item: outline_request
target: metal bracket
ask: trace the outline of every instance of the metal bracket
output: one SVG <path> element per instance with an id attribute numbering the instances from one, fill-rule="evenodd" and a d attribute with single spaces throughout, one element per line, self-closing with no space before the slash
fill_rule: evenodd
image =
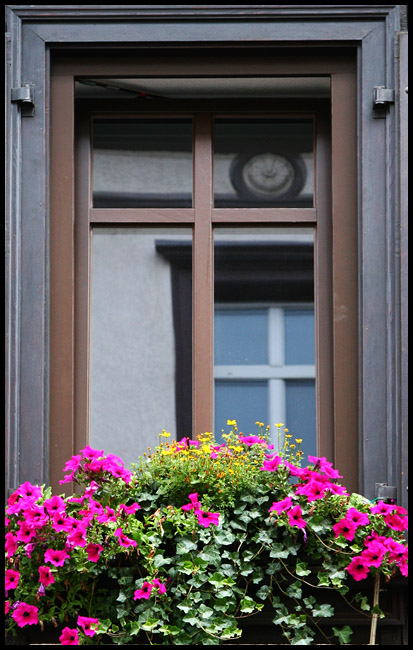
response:
<path id="1" fill-rule="evenodd" d="M 373 113 L 373 118 L 382 118 L 386 117 L 388 109 L 390 104 L 395 102 L 395 91 L 392 89 L 388 89 L 384 86 L 374 86 Z"/>
<path id="2" fill-rule="evenodd" d="M 20 87 L 11 89 L 11 102 L 15 102 L 19 103 L 21 110 L 21 115 L 25 117 L 34 116 L 34 84 L 29 83 L 25 83 Z"/>
<path id="3" fill-rule="evenodd" d="M 386 483 L 375 483 L 375 498 L 379 500 L 387 502 L 392 501 L 397 502 L 397 486 L 390 486 Z"/>

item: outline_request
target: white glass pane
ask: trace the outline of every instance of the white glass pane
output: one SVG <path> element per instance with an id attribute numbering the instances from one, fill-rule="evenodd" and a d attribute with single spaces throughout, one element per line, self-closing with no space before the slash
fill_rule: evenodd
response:
<path id="1" fill-rule="evenodd" d="M 300 448 L 304 452 L 303 459 L 303 465 L 306 465 L 308 461 L 308 455 L 316 455 L 316 422 L 315 399 L 315 382 L 312 380 L 289 380 L 285 382 L 286 386 L 286 421 L 290 434 L 292 434 L 291 442 L 295 443 L 295 438 L 301 439 Z"/>
<path id="2" fill-rule="evenodd" d="M 181 409 L 177 401 L 177 381 L 182 392 L 191 395 L 191 232 L 185 229 L 97 228 L 93 230 L 92 247 L 91 318 L 90 442 L 92 446 L 118 455 L 127 463 L 137 460 L 138 456 L 159 442 L 158 435 L 164 428 L 174 436 L 186 434 L 178 428 Z M 181 314 L 176 315 L 177 301 L 176 287 L 183 285 L 174 281 L 173 250 L 183 266 L 186 264 L 186 289 L 180 289 Z M 180 366 L 182 359 L 189 357 L 189 372 L 185 372 Z M 173 327 L 178 316 L 181 320 L 181 327 Z"/>
<path id="3" fill-rule="evenodd" d="M 256 434 L 257 430 L 255 423 L 258 420 L 266 423 L 269 417 L 268 408 L 268 382 L 264 381 L 215 381 L 215 436 L 217 440 L 221 439 L 222 430 L 228 432 L 227 420 L 237 419 L 238 432 L 242 432 L 246 435 L 252 434 Z"/>

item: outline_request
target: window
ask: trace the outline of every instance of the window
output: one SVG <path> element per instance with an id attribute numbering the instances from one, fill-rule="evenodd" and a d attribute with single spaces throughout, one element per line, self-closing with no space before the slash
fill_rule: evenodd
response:
<path id="1" fill-rule="evenodd" d="M 76 124 L 73 267 L 73 336 L 66 349 L 72 364 L 63 393 L 51 395 L 51 421 L 59 422 L 60 432 L 51 451 L 64 459 L 87 442 L 132 460 L 155 443 L 163 427 L 178 437 L 213 430 L 219 436 L 225 418 L 244 418 L 242 410 L 249 398 L 247 432 L 253 431 L 257 418 L 271 425 L 282 420 L 298 436 L 308 440 L 308 451 L 338 460 L 346 457 L 350 475 L 355 476 L 346 450 L 354 448 L 357 431 L 349 432 L 340 419 L 358 388 L 350 351 L 355 344 L 353 313 L 347 323 L 335 319 L 336 302 L 347 290 L 353 306 L 357 295 L 349 290 L 347 272 L 354 260 L 341 247 L 354 242 L 354 231 L 338 219 L 333 235 L 332 218 L 349 211 L 352 204 L 340 192 L 346 185 L 330 176 L 335 164 L 330 148 L 342 140 L 343 129 L 354 126 L 342 114 L 340 138 L 331 137 L 331 106 L 336 80 L 324 78 L 322 96 L 299 99 L 236 99 L 220 97 L 184 100 L 154 97 L 139 104 L 128 99 L 77 99 Z M 52 312 L 55 323 L 70 311 L 58 280 L 65 275 L 60 257 L 52 253 L 52 276 L 55 289 Z M 227 360 L 231 328 L 237 329 L 236 350 L 254 343 L 248 363 Z M 51 354 L 52 372 L 58 374 L 62 336 L 58 327 L 52 328 Z M 58 413 L 63 405 L 71 412 L 71 435 L 64 434 Z M 354 75 L 348 73 L 337 97 L 349 100 Z M 162 293 L 154 282 L 153 268 L 162 269 Z M 59 235 L 57 223 L 52 230 L 52 243 Z M 60 149 L 52 140 L 52 151 Z"/>

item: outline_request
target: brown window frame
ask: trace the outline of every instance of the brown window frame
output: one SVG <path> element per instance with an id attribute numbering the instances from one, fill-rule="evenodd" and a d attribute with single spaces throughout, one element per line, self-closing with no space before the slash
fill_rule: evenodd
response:
<path id="1" fill-rule="evenodd" d="M 316 410 L 319 453 L 330 459 L 342 470 L 347 489 L 358 490 L 358 464 L 357 233 L 356 134 L 356 73 L 354 60 L 346 57 L 285 57 L 274 59 L 230 61 L 224 67 L 219 59 L 207 65 L 209 77 L 218 74 L 329 74 L 331 81 L 331 108 L 325 101 L 245 100 L 240 113 L 240 101 L 173 101 L 170 106 L 154 100 L 140 111 L 128 100 L 99 102 L 99 107 L 85 99 L 77 103 L 83 107 L 75 109 L 74 78 L 83 74 L 140 74 L 143 63 L 132 58 L 122 61 L 58 61 L 52 66 L 51 87 L 51 243 L 50 424 L 51 485 L 57 487 L 65 461 L 87 443 L 89 376 L 88 359 L 89 337 L 89 269 L 91 228 L 107 225 L 190 225 L 193 230 L 192 296 L 193 304 L 193 432 L 213 431 L 213 312 L 214 308 L 213 249 L 213 228 L 220 226 L 304 225 L 315 227 L 314 249 L 316 342 Z M 148 107 L 152 116 L 194 116 L 194 187 L 192 208 L 147 208 L 103 209 L 91 207 L 91 161 L 90 120 L 97 116 L 114 117 L 148 116 Z M 214 208 L 212 190 L 213 154 L 212 125 L 214 116 L 313 117 L 317 126 L 315 145 L 315 187 L 313 208 Z M 194 65 L 203 66 L 200 62 L 167 62 L 154 58 L 146 62 L 151 73 L 192 75 Z"/>

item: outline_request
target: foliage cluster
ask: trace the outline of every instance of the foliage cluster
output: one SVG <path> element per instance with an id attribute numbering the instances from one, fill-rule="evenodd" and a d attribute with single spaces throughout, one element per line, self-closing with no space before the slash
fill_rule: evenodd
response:
<path id="1" fill-rule="evenodd" d="M 60 643 L 70 645 L 86 644 L 217 645 L 241 636 L 241 620 L 271 607 L 274 625 L 278 626 L 288 644 L 314 645 L 316 634 L 322 634 L 324 644 L 347 644 L 352 636 L 350 626 L 332 627 L 331 636 L 321 629 L 319 623 L 335 613 L 326 594 L 330 589 L 348 599 L 349 587 L 379 572 L 389 579 L 398 572 L 407 576 L 406 511 L 394 504 L 373 503 L 358 494 L 350 494 L 338 482 L 341 476 L 325 458 L 310 457 L 308 466 L 301 468 L 300 440 L 293 440 L 281 423 L 277 425 L 277 445 L 270 445 L 263 424 L 259 422 L 257 435 L 245 436 L 237 431 L 236 421 L 229 421 L 230 429 L 219 445 L 208 432 L 197 439 L 168 442 L 169 433 L 162 431 L 160 445 L 129 471 L 118 457 L 88 446 L 66 463 L 63 483 L 76 483 L 76 493 L 68 497 L 52 495 L 50 488 L 23 483 L 9 499 L 6 508 L 6 631 L 11 634 L 28 625 L 59 625 Z M 365 596 L 355 596 L 350 604 L 369 616 L 381 614 L 376 603 L 372 608 Z"/>

